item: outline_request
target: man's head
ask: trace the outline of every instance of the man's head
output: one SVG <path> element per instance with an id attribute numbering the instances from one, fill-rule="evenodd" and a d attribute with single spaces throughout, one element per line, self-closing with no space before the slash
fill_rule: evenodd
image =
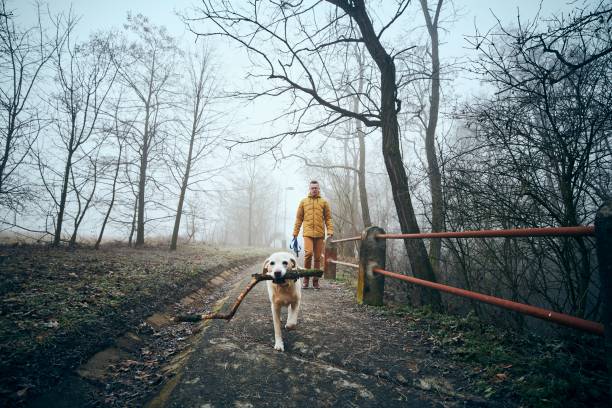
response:
<path id="1" fill-rule="evenodd" d="M 320 189 L 318 181 L 314 180 L 312 180 L 309 185 L 309 194 L 310 196 L 315 197 L 319 195 L 320 193 Z"/>

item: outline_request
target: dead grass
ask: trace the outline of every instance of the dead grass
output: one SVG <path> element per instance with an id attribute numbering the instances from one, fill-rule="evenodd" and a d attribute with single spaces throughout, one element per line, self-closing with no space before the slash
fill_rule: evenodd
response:
<path id="1" fill-rule="evenodd" d="M 106 245 L 98 251 L 89 248 L 67 249 L 55 249 L 40 245 L 22 245 L 0 246 L 0 373 L 0 401 L 14 402 L 27 394 L 32 394 L 52 384 L 67 370 L 75 367 L 99 349 L 110 344 L 113 339 L 149 315 L 189 293 L 216 274 L 232 266 L 259 261 L 268 251 L 259 249 L 219 248 L 202 245 L 185 246 L 174 252 L 168 252 L 165 244 L 136 250 L 116 245 Z"/>

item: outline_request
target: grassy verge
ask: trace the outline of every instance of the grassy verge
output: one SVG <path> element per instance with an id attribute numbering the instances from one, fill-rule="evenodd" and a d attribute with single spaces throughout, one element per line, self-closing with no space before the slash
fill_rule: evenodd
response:
<path id="1" fill-rule="evenodd" d="M 142 321 L 142 319 L 200 287 L 206 281 L 222 271 L 238 265 L 258 261 L 268 254 L 266 250 L 237 248 L 223 249 L 200 245 L 182 247 L 177 252 L 170 252 L 164 247 L 150 247 L 137 250 L 123 247 L 107 247 L 97 251 L 84 248 L 74 250 L 54 249 L 43 246 L 0 246 L 0 373 L 0 401 L 20 399 L 52 384 L 68 370 L 77 366 L 98 350 L 111 344 L 114 338 Z"/>
<path id="2" fill-rule="evenodd" d="M 603 339 L 589 335 L 577 335 L 561 339 L 549 338 L 504 330 L 482 323 L 474 316 L 460 317 L 433 313 L 426 309 L 416 309 L 404 307 L 387 308 L 388 313 L 405 317 L 417 323 L 419 328 L 424 331 L 423 337 L 448 358 L 465 364 L 467 379 L 473 391 L 487 398 L 501 402 L 509 400 L 520 401 L 521 405 L 532 407 L 601 407 L 608 406 L 609 397 L 607 393 L 608 376 L 603 357 Z"/>

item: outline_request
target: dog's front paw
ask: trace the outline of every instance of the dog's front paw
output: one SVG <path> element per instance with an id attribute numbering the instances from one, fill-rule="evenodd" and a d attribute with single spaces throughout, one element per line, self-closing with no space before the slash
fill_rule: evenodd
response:
<path id="1" fill-rule="evenodd" d="M 274 349 L 280 351 L 284 351 L 284 344 L 282 340 L 278 340 L 275 342 Z"/>
<path id="2" fill-rule="evenodd" d="M 286 329 L 289 330 L 295 330 L 297 325 L 297 323 L 287 323 L 285 326 Z"/>

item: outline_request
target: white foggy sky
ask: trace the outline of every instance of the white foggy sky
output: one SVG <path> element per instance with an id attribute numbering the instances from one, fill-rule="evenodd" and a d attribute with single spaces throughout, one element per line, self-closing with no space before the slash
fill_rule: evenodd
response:
<path id="1" fill-rule="evenodd" d="M 441 56 L 444 61 L 474 57 L 473 51 L 469 49 L 464 37 L 474 34 L 474 26 L 483 33 L 496 24 L 494 13 L 504 25 L 514 24 L 519 8 L 522 19 L 532 19 L 541 6 L 541 16 L 548 16 L 572 9 L 575 4 L 582 7 L 583 1 L 575 2 L 552 0 L 519 0 L 492 1 L 478 0 L 455 0 L 450 8 L 450 1 L 446 5 L 446 21 L 454 9 L 457 13 L 453 20 L 443 24 L 445 31 L 441 33 Z M 48 0 L 51 13 L 64 12 L 71 7 L 80 20 L 76 30 L 77 37 L 83 41 L 94 31 L 121 27 L 129 10 L 134 14 L 141 13 L 148 17 L 153 24 L 165 26 L 171 34 L 184 43 L 193 43 L 195 36 L 187 30 L 176 13 L 188 10 L 198 4 L 196 0 L 57 0 Z M 275 110 L 274 102 L 268 101 L 239 109 L 233 104 L 229 119 L 233 125 L 232 131 L 255 138 L 272 134 L 275 130 L 270 125 L 262 122 L 280 112 L 282 105 Z M 286 193 L 286 232 L 291 230 L 295 211 L 298 201 L 307 194 L 307 181 L 312 177 L 295 162 L 283 163 L 273 171 L 272 177 L 284 184 L 278 188 Z M 222 40 L 212 45 L 213 53 L 220 68 L 221 81 L 228 88 L 235 89 L 236 84 L 240 84 L 246 72 L 248 60 L 235 48 Z M 482 92 L 478 81 L 468 81 L 462 73 L 462 77 L 453 79 L 452 90 L 461 97 Z M 34 16 L 33 1 L 9 1 L 9 9 L 15 9 L 18 20 L 31 21 Z M 403 24 L 414 21 L 414 27 L 399 27 L 398 32 L 388 34 L 394 36 L 416 27 L 423 28 L 423 20 L 418 1 L 413 0 L 410 13 L 413 18 L 402 20 Z M 259 166 L 272 168 L 274 159 L 262 156 Z M 392 7 L 394 2 L 388 0 L 380 2 L 383 7 Z M 325 195 L 325 186 L 321 187 Z"/>
<path id="2" fill-rule="evenodd" d="M 474 57 L 474 51 L 469 49 L 464 37 L 474 34 L 475 25 L 482 33 L 496 24 L 495 16 L 505 25 L 514 24 L 520 8 L 521 19 L 532 19 L 541 7 L 541 16 L 549 16 L 563 11 L 567 12 L 577 5 L 582 6 L 594 0 L 491 0 L 456 0 L 452 2 L 448 0 L 444 5 L 442 19 L 449 21 L 442 25 L 440 56 L 447 61 L 457 58 Z M 199 4 L 197 0 L 50 0 L 48 4 L 52 12 L 65 11 L 72 7 L 76 15 L 82 17 L 76 31 L 78 35 L 83 40 L 93 31 L 114 27 L 119 28 L 124 23 L 128 12 L 145 14 L 155 24 L 164 26 L 176 37 L 188 43 L 193 43 L 195 36 L 187 30 L 176 13 L 189 11 Z M 232 82 L 244 77 L 246 61 L 238 50 L 223 40 L 217 40 L 216 55 L 224 59 L 223 70 L 226 82 Z M 413 0 L 408 12 L 413 18 L 402 22 L 411 21 L 415 27 L 397 27 L 404 31 L 423 26 L 423 21 L 418 0 Z M 478 83 L 470 83 L 458 77 L 456 85 L 464 92 L 477 87 Z M 12 4 L 19 12 L 33 10 L 31 1 L 19 1 Z M 394 1 L 389 0 L 381 0 L 382 7 L 393 8 Z M 265 134 L 263 126 L 258 126 L 255 131 L 260 130 Z M 450 14 L 456 11 L 456 16 L 451 19 Z M 262 113 L 257 110 L 249 113 L 257 114 Z"/>

